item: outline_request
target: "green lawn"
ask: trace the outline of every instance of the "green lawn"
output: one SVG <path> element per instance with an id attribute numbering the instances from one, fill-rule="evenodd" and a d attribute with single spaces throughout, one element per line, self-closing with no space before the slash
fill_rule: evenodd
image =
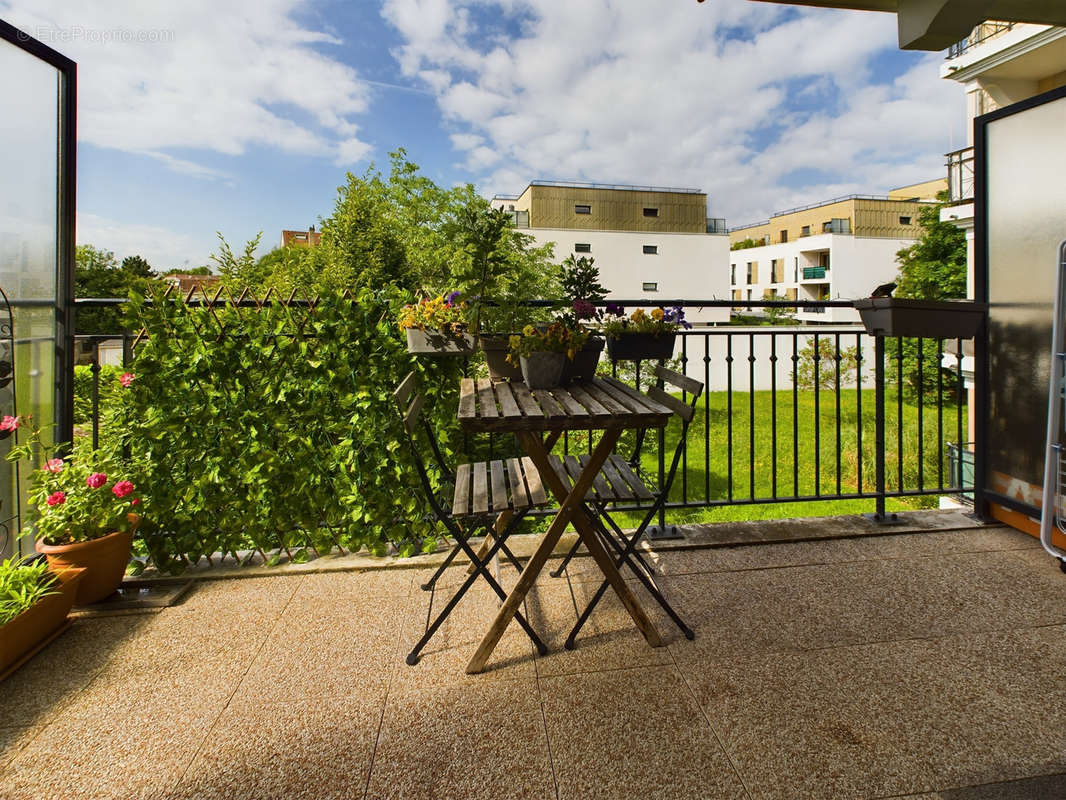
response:
<path id="1" fill-rule="evenodd" d="M 770 391 L 734 392 L 731 406 L 727 392 L 711 392 L 700 402 L 687 439 L 687 456 L 680 466 L 671 494 L 671 500 L 696 502 L 757 499 L 786 498 L 855 493 L 861 491 L 875 491 L 875 390 L 841 390 L 839 400 L 834 392 L 823 390 L 816 399 L 814 391 L 778 391 L 775 404 Z M 950 484 L 947 448 L 938 449 L 938 442 L 958 441 L 954 396 L 947 392 L 938 435 L 938 408 L 905 401 L 899 406 L 894 385 L 886 388 L 886 488 L 912 490 Z M 862 513 L 874 509 L 873 499 L 853 499 L 766 503 L 671 511 L 670 521 L 719 521 Z M 888 500 L 889 510 L 936 506 L 936 497 Z M 656 473 L 655 434 L 650 434 L 641 463 L 650 474 Z M 676 418 L 666 430 L 667 453 L 671 456 L 681 427 Z M 570 435 L 570 452 L 587 450 L 586 434 Z M 627 434 L 619 448 L 625 454 L 632 446 L 633 434 Z M 900 419 L 902 415 L 902 483 L 900 472 Z M 962 439 L 966 438 L 966 408 L 962 409 Z M 921 462 L 918 456 L 919 424 L 923 444 Z M 861 449 L 859 416 L 861 402 Z"/>

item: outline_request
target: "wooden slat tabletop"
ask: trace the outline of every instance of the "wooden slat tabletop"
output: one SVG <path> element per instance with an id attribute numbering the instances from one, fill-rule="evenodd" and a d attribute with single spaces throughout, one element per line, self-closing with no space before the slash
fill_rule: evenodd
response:
<path id="1" fill-rule="evenodd" d="M 469 432 L 500 432 L 590 430 L 594 429 L 663 427 L 670 418 L 671 410 L 636 390 L 615 381 L 598 379 L 549 390 L 531 390 L 522 382 L 501 382 L 493 384 L 484 379 L 476 381 L 464 378 L 461 382 L 458 418 L 463 429 Z"/>

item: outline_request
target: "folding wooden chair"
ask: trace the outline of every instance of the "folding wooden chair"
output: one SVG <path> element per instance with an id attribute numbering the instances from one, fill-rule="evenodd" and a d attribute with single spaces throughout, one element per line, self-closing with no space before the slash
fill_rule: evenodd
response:
<path id="1" fill-rule="evenodd" d="M 681 421 L 681 429 L 674 454 L 661 484 L 643 476 L 640 460 L 645 431 L 639 431 L 634 451 L 629 460 L 617 453 L 609 456 L 585 500 L 594 509 L 601 539 L 617 559 L 616 567 L 627 565 L 689 640 L 695 635 L 663 596 L 655 581 L 655 574 L 636 548 L 652 521 L 666 502 L 683 453 L 688 430 L 704 387 L 702 383 L 660 365 L 653 369 L 658 383 L 645 392 L 650 398 L 672 409 Z M 631 535 L 626 535 L 609 514 L 608 507 L 621 503 L 635 503 L 648 503 L 643 519 Z M 564 458 L 553 456 L 552 465 L 565 486 L 571 486 L 587 456 L 568 455 Z M 573 649 L 575 638 L 608 587 L 606 580 L 601 585 L 571 631 L 565 644 L 567 649 Z M 580 540 L 569 551 L 558 569 L 550 574 L 558 577 L 581 546 Z M 665 390 L 667 384 L 688 394 L 688 402 L 679 399 Z"/>
<path id="2" fill-rule="evenodd" d="M 428 619 L 425 633 L 406 658 L 408 665 L 417 664 L 420 653 L 478 577 L 482 575 L 502 601 L 508 596 L 486 566 L 502 551 L 520 572 L 522 567 L 506 545 L 506 540 L 523 517 L 535 506 L 547 504 L 548 498 L 535 467 L 529 457 L 462 464 L 453 472 L 448 468 L 431 425 L 423 414 L 424 396 L 415 392 L 417 377 L 412 371 L 392 393 L 401 415 L 412 457 L 434 518 L 444 525 L 456 543 L 443 564 L 422 588 L 430 592 L 446 568 L 461 551 L 470 559 L 471 568 L 465 580 L 431 623 Z M 454 485 L 451 506 L 434 491 L 427 466 L 418 444 L 419 432 L 426 439 L 443 478 Z M 547 653 L 546 646 L 520 612 L 515 617 L 542 655 Z M 476 554 L 468 542 L 480 529 L 493 538 L 491 546 Z"/>

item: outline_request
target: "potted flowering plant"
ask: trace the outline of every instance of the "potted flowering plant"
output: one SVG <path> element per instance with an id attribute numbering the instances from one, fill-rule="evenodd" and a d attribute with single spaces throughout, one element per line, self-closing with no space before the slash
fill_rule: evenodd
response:
<path id="1" fill-rule="evenodd" d="M 595 305 L 607 297 L 607 290 L 599 281 L 599 270 L 592 257 L 571 255 L 562 263 L 560 281 L 569 307 L 560 317 L 571 329 L 586 325 L 596 326 L 603 318 L 603 312 Z M 577 380 L 590 380 L 594 377 L 597 364 L 604 346 L 604 339 L 591 333 L 586 338 L 583 346 L 573 358 L 565 364 L 562 380 L 565 384 Z"/>
<path id="2" fill-rule="evenodd" d="M 53 572 L 45 560 L 22 562 L 13 557 L 0 563 L 0 679 L 3 679 L 65 629 L 64 624 L 73 604 L 81 575 L 81 570 L 68 570 L 60 576 Z"/>
<path id="3" fill-rule="evenodd" d="M 474 341 L 473 336 L 467 333 L 467 303 L 459 300 L 460 292 L 452 292 L 435 298 L 424 298 L 418 303 L 405 305 L 399 314 L 398 325 L 407 334 L 408 352 L 418 354 L 455 355 L 473 352 Z"/>
<path id="4" fill-rule="evenodd" d="M 133 535 L 141 520 L 138 510 L 141 500 L 127 476 L 125 466 L 96 453 L 81 450 L 65 453 L 42 442 L 39 428 L 35 428 L 26 442 L 12 447 L 7 457 L 11 461 L 22 459 L 41 466 L 32 472 L 29 499 L 36 511 L 37 551 L 43 553 L 54 573 L 63 573 L 68 568 L 84 568 L 74 601 L 81 606 L 101 600 L 118 589 L 130 558 Z"/>
<path id="5" fill-rule="evenodd" d="M 527 324 L 521 335 L 511 335 L 510 340 L 510 354 L 508 358 L 511 362 L 520 364 L 523 378 L 528 386 L 533 389 L 554 388 L 560 384 L 564 367 L 568 360 L 573 360 L 589 338 L 589 332 L 581 327 L 569 327 L 564 320 L 558 319 L 542 329 Z"/>
<path id="6" fill-rule="evenodd" d="M 609 358 L 616 360 L 670 359 L 673 354 L 677 329 L 682 328 L 691 329 L 691 324 L 686 321 L 683 309 L 679 306 L 668 309 L 655 308 L 648 312 L 639 307 L 627 318 L 623 306 L 608 303 L 607 310 L 608 319 L 602 327 L 606 335 Z"/>

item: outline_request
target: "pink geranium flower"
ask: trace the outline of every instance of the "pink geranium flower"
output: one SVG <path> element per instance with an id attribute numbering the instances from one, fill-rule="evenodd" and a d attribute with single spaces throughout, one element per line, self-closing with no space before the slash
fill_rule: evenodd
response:
<path id="1" fill-rule="evenodd" d="M 65 503 L 66 499 L 65 493 L 61 491 L 57 491 L 48 496 L 46 500 L 47 504 L 52 507 Z"/>
<path id="2" fill-rule="evenodd" d="M 116 483 L 112 490 L 114 495 L 118 498 L 124 497 L 130 494 L 134 489 L 134 485 L 129 480 L 124 480 Z"/>
<path id="3" fill-rule="evenodd" d="M 5 432 L 15 431 L 19 426 L 20 422 L 20 418 L 16 416 L 5 415 L 0 422 L 0 431 L 7 431 Z"/>
<path id="4" fill-rule="evenodd" d="M 87 486 L 94 489 L 103 486 L 107 480 L 106 474 L 102 473 L 91 473 L 86 480 Z"/>
<path id="5" fill-rule="evenodd" d="M 128 388 L 132 383 L 136 377 L 134 373 L 126 372 L 121 375 L 119 380 L 121 384 L 124 388 Z"/>
<path id="6" fill-rule="evenodd" d="M 54 474 L 58 474 L 64 469 L 65 465 L 63 460 L 59 458 L 54 458 L 47 460 L 44 466 L 44 470 Z"/>
<path id="7" fill-rule="evenodd" d="M 131 500 L 131 505 L 134 506 L 138 505 L 141 501 L 140 498 L 135 498 Z"/>

